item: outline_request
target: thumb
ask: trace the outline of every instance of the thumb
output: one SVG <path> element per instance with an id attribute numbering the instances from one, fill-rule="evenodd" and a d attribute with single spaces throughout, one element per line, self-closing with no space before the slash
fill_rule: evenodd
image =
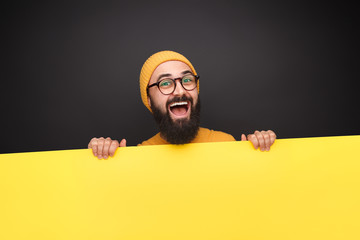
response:
<path id="1" fill-rule="evenodd" d="M 241 141 L 247 141 L 247 139 L 245 135 L 243 133 L 241 136 Z"/>
<path id="2" fill-rule="evenodd" d="M 119 145 L 121 147 L 126 147 L 126 139 L 122 139 Z"/>

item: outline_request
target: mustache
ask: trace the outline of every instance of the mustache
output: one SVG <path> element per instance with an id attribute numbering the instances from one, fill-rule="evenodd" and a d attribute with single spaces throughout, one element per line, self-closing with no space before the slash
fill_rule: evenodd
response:
<path id="1" fill-rule="evenodd" d="M 188 97 L 184 95 L 180 97 L 177 97 L 179 96 L 173 97 L 174 98 L 168 100 L 166 103 L 166 108 L 168 108 L 170 104 L 175 103 L 173 102 L 189 101 L 191 104 L 192 107 L 193 103 L 193 99 L 190 97 Z"/>

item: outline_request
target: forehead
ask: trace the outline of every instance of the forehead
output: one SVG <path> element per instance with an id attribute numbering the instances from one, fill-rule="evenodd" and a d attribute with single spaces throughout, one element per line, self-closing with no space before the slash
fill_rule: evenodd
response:
<path id="1" fill-rule="evenodd" d="M 177 77 L 180 76 L 181 72 L 183 72 L 187 70 L 191 71 L 191 69 L 188 65 L 183 62 L 179 61 L 166 61 L 168 62 L 161 63 L 154 71 L 150 79 L 150 83 L 156 81 L 159 76 L 165 74 L 169 74 L 173 76 L 173 77 Z"/>

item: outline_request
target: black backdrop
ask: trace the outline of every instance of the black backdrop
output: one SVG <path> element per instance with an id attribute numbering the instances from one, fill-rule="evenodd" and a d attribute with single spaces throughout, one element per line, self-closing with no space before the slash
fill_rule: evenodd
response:
<path id="1" fill-rule="evenodd" d="M 161 50 L 173 50 L 184 54 L 193 64 L 201 77 L 200 86 L 200 95 L 202 102 L 202 126 L 231 133 L 238 140 L 242 133 L 250 133 L 257 129 L 273 129 L 280 138 L 310 137 L 360 134 L 358 107 L 357 84 L 359 78 L 357 26 L 355 24 L 356 8 L 346 2 L 317 4 L 302 1 L 287 3 L 268 1 L 221 1 L 103 1 L 63 2 L 45 1 L 41 3 L 33 1 L 18 2 L 2 7 L 1 96 L 1 153 L 84 148 L 92 137 L 109 136 L 116 139 L 127 138 L 129 145 L 135 145 L 157 133 L 157 127 L 150 113 L 141 103 L 138 82 L 141 66 L 150 55 Z"/>

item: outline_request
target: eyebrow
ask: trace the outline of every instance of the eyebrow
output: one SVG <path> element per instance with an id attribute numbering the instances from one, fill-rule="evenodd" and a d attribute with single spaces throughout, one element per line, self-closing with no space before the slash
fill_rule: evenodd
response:
<path id="1" fill-rule="evenodd" d="M 165 77 L 171 77 L 172 75 L 168 73 L 166 74 L 162 74 L 158 77 L 157 81 L 158 81 L 162 78 Z"/>
<path id="2" fill-rule="evenodd" d="M 157 82 L 162 78 L 165 77 L 171 77 L 172 75 L 168 73 L 164 74 L 162 74 L 158 77 Z M 183 75 L 184 75 L 188 73 L 192 73 L 191 74 L 193 73 L 189 70 L 186 70 L 180 73 Z"/>
<path id="3" fill-rule="evenodd" d="M 189 70 L 185 70 L 187 71 L 182 71 L 184 72 L 180 73 L 184 75 L 188 73 L 194 74 Z"/>

